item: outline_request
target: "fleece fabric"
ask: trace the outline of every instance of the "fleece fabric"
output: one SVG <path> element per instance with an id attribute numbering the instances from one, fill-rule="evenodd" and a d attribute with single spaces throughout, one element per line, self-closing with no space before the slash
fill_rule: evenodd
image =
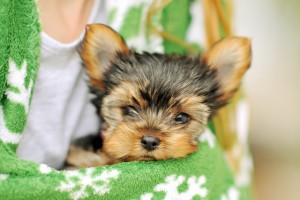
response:
<path id="1" fill-rule="evenodd" d="M 44 32 L 41 33 L 41 50 L 39 71 L 37 75 L 36 82 L 29 111 L 27 116 L 26 125 L 17 149 L 17 156 L 23 159 L 46 164 L 51 167 L 58 169 L 63 167 L 64 163 L 71 141 L 91 134 L 96 134 L 100 128 L 100 121 L 95 108 L 91 101 L 93 97 L 89 91 L 86 74 L 82 64 L 80 56 L 77 49 L 84 36 L 84 30 L 81 35 L 75 40 L 67 44 L 59 42 Z M 99 23 L 106 24 L 106 16 L 105 12 L 104 1 L 99 0 L 95 0 L 93 8 L 87 23 Z"/>
<path id="2" fill-rule="evenodd" d="M 46 165 L 23 160 L 16 156 L 16 150 L 25 127 L 38 71 L 41 41 L 40 36 L 41 29 L 38 17 L 35 1 L 1 0 L 0 5 L 0 137 L 0 199 L 33 199 L 106 199 L 110 200 L 137 199 L 147 200 L 154 199 L 181 200 L 201 199 L 212 200 L 226 200 L 249 199 L 252 165 L 248 155 L 241 159 L 239 176 L 234 176 L 225 159 L 224 153 L 212 129 L 208 129 L 199 139 L 199 147 L 196 152 L 184 158 L 150 162 L 134 162 L 122 163 L 111 166 L 99 167 L 70 171 L 58 171 Z M 151 2 L 143 1 L 116 0 L 107 2 L 107 8 L 109 15 L 109 25 L 120 33 L 126 39 L 129 46 L 134 47 L 139 51 L 143 50 L 170 53 L 186 53 L 186 49 L 181 46 L 162 38 L 145 27 L 146 14 Z M 191 7 L 199 6 L 199 1 L 184 1 L 174 0 L 164 9 L 153 17 L 153 24 L 167 32 L 183 40 L 191 40 L 187 37 L 192 29 L 194 15 L 191 11 Z"/>

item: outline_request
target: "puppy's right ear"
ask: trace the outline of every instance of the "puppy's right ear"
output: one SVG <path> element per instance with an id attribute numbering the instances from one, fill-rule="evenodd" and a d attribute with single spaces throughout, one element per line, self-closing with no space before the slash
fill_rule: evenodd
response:
<path id="1" fill-rule="evenodd" d="M 123 53 L 128 53 L 129 51 L 125 43 L 122 39 L 120 35 L 113 30 L 107 26 L 100 24 L 91 24 L 86 26 L 86 34 L 81 46 L 80 53 L 86 68 L 87 73 L 89 77 L 91 86 L 95 88 L 100 90 L 104 90 L 103 76 L 104 72 L 108 70 L 111 64 L 118 52 Z"/>

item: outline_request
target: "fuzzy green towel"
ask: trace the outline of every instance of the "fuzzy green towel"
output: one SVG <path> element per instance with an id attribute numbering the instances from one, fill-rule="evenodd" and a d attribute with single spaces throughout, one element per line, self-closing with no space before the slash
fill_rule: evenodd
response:
<path id="1" fill-rule="evenodd" d="M 185 158 L 151 162 L 135 162 L 123 163 L 111 166 L 91 168 L 73 171 L 57 171 L 45 165 L 22 160 L 15 156 L 15 152 L 25 126 L 36 75 L 38 70 L 38 65 L 40 38 L 40 25 L 38 19 L 38 14 L 34 0 L 21 1 L 17 0 L 0 0 L 0 7 L 0 199 L 31 199 L 106 199 L 110 200 L 137 199 L 148 200 L 152 199 L 185 200 L 193 199 L 226 200 L 249 199 L 249 186 L 251 182 L 251 163 L 249 157 L 242 158 L 240 177 L 234 177 L 225 160 L 223 151 L 213 133 L 208 129 L 199 139 L 199 150 Z M 107 1 L 109 13 L 110 25 L 125 37 L 129 45 L 139 50 L 157 51 L 169 53 L 186 53 L 185 48 L 163 39 L 145 29 L 145 14 L 149 5 L 150 1 L 133 1 L 117 0 L 115 1 Z M 179 38 L 186 40 L 193 21 L 193 15 L 190 11 L 191 5 L 196 6 L 200 2 L 192 1 L 181 1 L 177 0 L 168 5 L 164 10 L 153 17 L 153 23 Z M 190 38 L 190 43 L 194 42 Z"/>

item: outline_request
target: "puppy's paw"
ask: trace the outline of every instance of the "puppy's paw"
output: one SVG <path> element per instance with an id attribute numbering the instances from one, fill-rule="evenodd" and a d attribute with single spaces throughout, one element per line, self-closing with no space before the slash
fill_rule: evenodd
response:
<path id="1" fill-rule="evenodd" d="M 76 145 L 71 145 L 66 159 L 67 167 L 63 168 L 68 170 L 73 169 L 77 169 L 91 167 L 102 166 L 107 165 L 108 161 L 107 157 L 104 154 L 100 153 L 94 153 L 96 152 L 86 150 L 80 147 L 74 146 Z"/>

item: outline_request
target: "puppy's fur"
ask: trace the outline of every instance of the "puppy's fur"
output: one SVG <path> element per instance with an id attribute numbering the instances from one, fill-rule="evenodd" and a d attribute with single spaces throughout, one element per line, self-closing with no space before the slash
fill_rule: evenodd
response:
<path id="1" fill-rule="evenodd" d="M 209 119 L 218 109 L 226 104 L 238 88 L 242 77 L 250 65 L 251 57 L 251 47 L 249 39 L 240 37 L 232 37 L 224 39 L 218 42 L 200 57 L 194 57 L 175 55 L 167 55 L 146 53 L 140 54 L 128 48 L 120 36 L 110 28 L 104 25 L 94 24 L 87 27 L 86 35 L 80 52 L 88 75 L 91 90 L 96 96 L 94 103 L 101 118 L 105 124 L 107 130 L 103 131 L 103 148 L 97 152 L 101 156 L 84 156 L 85 162 L 78 156 L 78 152 L 86 152 L 76 146 L 72 146 L 67 161 L 78 168 L 92 166 L 110 164 L 126 161 L 143 160 L 159 160 L 183 157 L 197 149 L 197 138 L 203 131 Z"/>

